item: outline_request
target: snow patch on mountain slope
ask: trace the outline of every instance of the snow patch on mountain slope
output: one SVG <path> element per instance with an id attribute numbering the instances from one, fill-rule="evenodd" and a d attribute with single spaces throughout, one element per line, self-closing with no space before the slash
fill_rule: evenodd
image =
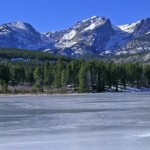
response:
<path id="1" fill-rule="evenodd" d="M 83 30 L 85 31 L 90 30 L 94 30 L 95 29 L 97 25 L 94 23 L 92 24 L 88 27 Z"/>
<path id="2" fill-rule="evenodd" d="M 64 35 L 61 40 L 70 40 L 74 38 L 76 34 L 76 32 L 77 31 L 73 30 L 72 31 Z"/>
<path id="3" fill-rule="evenodd" d="M 146 34 L 150 34 L 150 31 L 146 33 Z"/>
<path id="4" fill-rule="evenodd" d="M 76 33 L 78 33 L 74 30 L 69 31 L 68 33 L 64 34 L 62 38 L 60 39 L 59 43 L 56 43 L 56 47 L 61 48 L 68 48 L 76 44 L 77 42 L 72 39 L 76 36 Z"/>
<path id="5" fill-rule="evenodd" d="M 118 27 L 122 30 L 129 33 L 133 33 L 134 32 L 137 25 L 141 23 L 141 21 L 138 21 L 138 22 L 130 24 L 123 25 L 119 26 Z"/>
<path id="6" fill-rule="evenodd" d="M 2 35 L 10 33 L 11 31 L 2 27 L 0 28 L 1 32 L 0 30 L 0 35 Z"/>
<path id="7" fill-rule="evenodd" d="M 58 44 L 57 47 L 62 48 L 68 48 L 78 43 L 74 41 L 65 41 L 65 42 Z"/>
<path id="8" fill-rule="evenodd" d="M 85 28 L 84 31 L 93 30 L 100 26 L 104 25 L 106 22 L 107 21 L 102 19 L 102 18 L 98 18 L 100 19 L 97 19 L 97 21 L 91 21 L 91 25 Z"/>

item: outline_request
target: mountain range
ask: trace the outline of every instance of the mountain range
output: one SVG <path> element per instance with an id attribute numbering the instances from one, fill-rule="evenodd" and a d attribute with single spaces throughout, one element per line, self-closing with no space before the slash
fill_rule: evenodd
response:
<path id="1" fill-rule="evenodd" d="M 118 26 L 114 25 L 111 20 L 104 17 L 96 16 L 91 17 L 91 18 L 78 22 L 72 27 L 66 30 L 51 32 L 41 33 L 35 30 L 33 26 L 27 23 L 21 22 L 15 22 L 7 23 L 0 25 L 0 48 L 13 48 L 22 49 L 33 50 L 48 51 L 46 52 L 62 55 L 73 57 L 79 57 L 83 55 L 89 54 L 101 56 L 110 55 L 133 54 L 150 51 L 150 18 L 147 18 L 134 23 Z"/>

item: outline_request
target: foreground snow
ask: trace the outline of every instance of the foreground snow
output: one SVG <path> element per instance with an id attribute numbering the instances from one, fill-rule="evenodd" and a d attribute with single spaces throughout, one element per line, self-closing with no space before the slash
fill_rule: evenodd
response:
<path id="1" fill-rule="evenodd" d="M 142 87 L 138 87 L 140 88 L 134 87 L 126 86 L 125 90 L 123 86 L 119 86 L 118 88 L 118 92 L 150 92 L 150 88 Z M 113 87 L 112 88 L 107 91 L 107 92 L 111 92 L 115 91 L 115 89 L 117 88 Z"/>
<path id="2" fill-rule="evenodd" d="M 117 94 L 110 93 L 106 94 L 68 95 L 46 96 L 0 96 L 0 149 L 5 150 L 149 150 L 150 144 L 149 142 L 150 138 L 150 121 L 149 117 L 150 111 L 150 100 L 149 102 L 150 93 L 127 93 Z"/>

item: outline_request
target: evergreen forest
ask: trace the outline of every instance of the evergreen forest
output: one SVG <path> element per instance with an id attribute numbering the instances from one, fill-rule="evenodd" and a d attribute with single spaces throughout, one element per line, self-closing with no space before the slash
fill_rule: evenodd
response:
<path id="1" fill-rule="evenodd" d="M 96 93 L 104 92 L 115 91 L 113 92 L 124 91 L 128 87 L 133 87 L 140 88 L 144 87 L 149 88 L 150 86 L 150 65 L 146 64 L 134 63 L 115 63 L 111 61 L 92 60 L 76 59 L 72 59 L 62 56 L 58 56 L 42 52 L 10 49 L 0 49 L 0 93 L 15 93 L 13 94 L 22 93 L 45 93 L 49 94 L 56 93 L 71 93 L 75 92 L 82 93 L 98 92 Z"/>

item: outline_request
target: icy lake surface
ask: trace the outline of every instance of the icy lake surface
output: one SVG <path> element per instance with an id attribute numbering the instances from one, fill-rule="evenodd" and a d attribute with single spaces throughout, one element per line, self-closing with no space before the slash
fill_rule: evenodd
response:
<path id="1" fill-rule="evenodd" d="M 109 93 L 107 94 L 90 94 L 80 95 L 36 96 L 0 96 L 0 150 L 150 150 L 150 93 L 129 93 L 115 94 Z"/>

